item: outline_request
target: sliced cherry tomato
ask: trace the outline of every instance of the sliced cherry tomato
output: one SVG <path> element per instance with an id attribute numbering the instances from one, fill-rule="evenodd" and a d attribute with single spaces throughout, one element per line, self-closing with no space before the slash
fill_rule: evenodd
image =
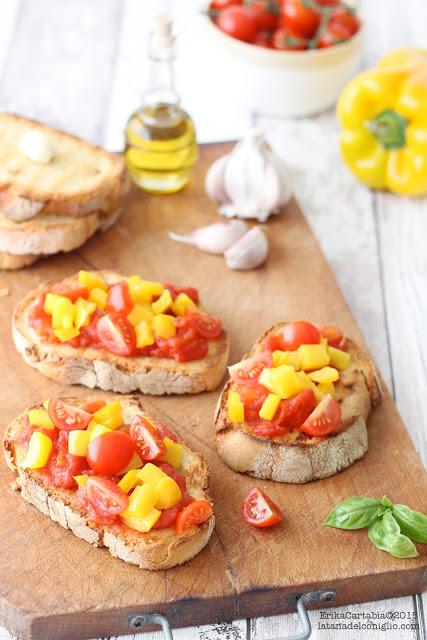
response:
<path id="1" fill-rule="evenodd" d="M 92 476 L 88 478 L 85 488 L 89 500 L 97 512 L 101 515 L 108 515 L 106 516 L 116 515 L 124 511 L 128 504 L 128 496 L 113 482 L 106 478 Z"/>
<path id="2" fill-rule="evenodd" d="M 281 26 L 291 29 L 293 33 L 302 38 L 310 39 L 314 36 L 321 22 L 321 14 L 312 8 L 303 0 L 282 0 L 281 7 Z"/>
<path id="3" fill-rule="evenodd" d="M 132 418 L 130 429 L 130 436 L 136 447 L 139 455 L 145 461 L 153 461 L 163 456 L 166 452 L 166 448 L 159 433 L 153 424 L 142 416 L 137 415 Z"/>
<path id="4" fill-rule="evenodd" d="M 52 286 L 51 292 L 68 298 L 74 303 L 78 298 L 82 298 L 87 299 L 89 295 L 88 289 L 83 286 L 67 284 L 62 282 L 56 284 Z"/>
<path id="5" fill-rule="evenodd" d="M 360 26 L 360 23 L 357 17 L 353 11 L 343 6 L 340 6 L 333 10 L 333 12 L 329 21 L 329 28 L 334 32 L 337 25 L 344 27 L 353 35 L 357 32 Z"/>
<path id="6" fill-rule="evenodd" d="M 155 524 L 151 529 L 160 529 L 170 527 L 174 524 L 180 511 L 181 511 L 192 502 L 195 500 L 192 497 L 186 494 L 178 504 L 173 507 L 168 509 L 162 510 L 159 518 Z"/>
<path id="7" fill-rule="evenodd" d="M 199 301 L 199 294 L 197 289 L 193 287 L 182 287 L 176 286 L 172 284 L 164 284 L 165 289 L 169 290 L 174 300 L 180 293 L 185 293 L 189 297 L 197 304 Z M 238 3 L 234 2 L 233 4 L 240 4 L 240 2 Z"/>
<path id="8" fill-rule="evenodd" d="M 306 433 L 307 435 L 321 437 L 334 432 L 339 425 L 341 420 L 341 405 L 331 396 L 327 394 L 321 401 L 310 415 L 305 421 L 300 428 L 302 432 Z"/>
<path id="9" fill-rule="evenodd" d="M 134 305 L 130 294 L 129 287 L 126 281 L 120 281 L 109 287 L 107 297 L 107 308 L 111 311 L 122 312 L 126 315 L 130 313 Z"/>
<path id="10" fill-rule="evenodd" d="M 277 4 L 272 0 L 246 0 L 245 6 L 249 7 L 252 12 L 255 16 L 256 20 L 257 29 L 262 30 L 271 31 L 277 28 L 279 24 L 279 12 Z"/>
<path id="11" fill-rule="evenodd" d="M 240 5 L 242 4 L 242 0 L 213 0 L 210 4 L 210 9 L 214 11 L 219 11 L 233 5 Z"/>
<path id="12" fill-rule="evenodd" d="M 123 313 L 116 312 L 112 312 L 101 317 L 98 321 L 96 327 L 99 341 L 102 347 L 114 354 L 124 356 L 130 356 L 134 354 L 136 349 L 136 335 L 133 327 L 127 318 Z"/>
<path id="13" fill-rule="evenodd" d="M 48 413 L 51 420 L 58 429 L 67 431 L 76 430 L 83 430 L 87 427 L 92 418 L 91 414 L 83 409 L 70 404 L 68 404 L 58 399 L 51 399 L 48 404 Z"/>
<path id="14" fill-rule="evenodd" d="M 112 475 L 117 474 L 129 464 L 135 450 L 134 443 L 128 434 L 122 431 L 113 431 L 111 432 L 102 434 L 90 441 L 87 447 L 86 456 L 89 466 L 97 473 L 101 475 Z"/>
<path id="15" fill-rule="evenodd" d="M 167 437 L 171 440 L 178 443 L 178 439 L 175 433 L 171 432 L 168 427 L 167 427 L 162 423 L 156 422 L 156 426 L 159 434 L 159 436 L 162 440 Z"/>
<path id="16" fill-rule="evenodd" d="M 184 475 L 172 467 L 169 463 L 163 462 L 157 462 L 156 465 L 165 473 L 176 481 L 180 488 L 183 495 L 187 495 L 187 489 L 185 477 Z"/>
<path id="17" fill-rule="evenodd" d="M 286 324 L 281 330 L 282 344 L 282 349 L 291 351 L 296 350 L 301 344 L 318 344 L 320 341 L 320 331 L 312 324 L 305 321 L 297 321 L 295 322 Z"/>
<path id="18" fill-rule="evenodd" d="M 308 49 L 308 40 L 299 36 L 294 34 L 287 28 L 280 28 L 273 32 L 272 39 L 272 43 L 274 48 L 280 50 L 304 50 Z"/>
<path id="19" fill-rule="evenodd" d="M 343 339 L 343 333 L 339 329 L 334 326 L 327 325 L 320 328 L 320 333 L 321 337 L 326 338 L 328 345 L 337 348 L 339 347 Z"/>
<path id="20" fill-rule="evenodd" d="M 258 31 L 252 41 L 252 44 L 263 47 L 271 49 L 275 47 L 273 46 L 271 33 L 268 31 Z"/>
<path id="21" fill-rule="evenodd" d="M 244 405 L 245 422 L 252 423 L 259 420 L 259 412 L 263 403 L 269 392 L 266 388 L 256 383 L 239 385 L 236 389 L 239 394 L 240 398 Z"/>
<path id="22" fill-rule="evenodd" d="M 311 389 L 306 389 L 295 396 L 295 397 L 288 400 L 282 400 L 276 413 L 273 420 L 262 420 L 257 416 L 253 416 L 253 424 L 247 417 L 247 420 L 253 432 L 258 435 L 267 438 L 274 438 L 282 435 L 300 427 L 316 407 L 317 402 L 314 393 Z M 245 408 L 245 417 L 247 412 Z"/>
<path id="23" fill-rule="evenodd" d="M 220 320 L 203 312 L 197 311 L 190 307 L 187 307 L 186 314 L 191 319 L 191 325 L 199 336 L 200 337 L 209 340 L 214 339 L 219 337 L 222 331 L 222 324 Z"/>
<path id="24" fill-rule="evenodd" d="M 107 404 L 104 400 L 100 399 L 98 400 L 88 401 L 81 406 L 81 408 L 91 414 L 93 414 L 97 411 L 102 408 Z"/>
<path id="25" fill-rule="evenodd" d="M 262 528 L 272 526 L 280 523 L 283 519 L 283 515 L 278 507 L 262 490 L 255 486 L 246 496 L 243 503 L 243 515 L 246 521 L 253 526 Z"/>
<path id="26" fill-rule="evenodd" d="M 264 368 L 268 368 L 272 366 L 272 354 L 266 351 L 258 355 L 252 356 L 243 360 L 237 364 L 229 368 L 230 376 L 232 380 L 239 384 L 251 384 L 257 382 L 261 373 Z"/>
<path id="27" fill-rule="evenodd" d="M 207 354 L 209 349 L 208 344 L 206 340 L 202 338 L 197 338 L 192 341 L 187 341 L 183 340 L 179 342 L 174 355 L 176 361 L 181 362 L 185 362 L 194 360 L 198 360 L 204 358 Z"/>
<path id="28" fill-rule="evenodd" d="M 256 33 L 257 27 L 257 23 L 256 18 L 252 11 L 246 7 L 242 6 L 230 6 L 220 11 L 215 21 L 216 25 L 224 32 L 237 39 L 248 42 L 252 41 Z"/>
<path id="29" fill-rule="evenodd" d="M 74 476 L 79 475 L 88 471 L 88 466 L 85 458 L 71 454 L 58 451 L 57 455 L 52 455 L 46 468 L 47 475 L 51 483 L 58 488 L 71 489 L 76 487 Z"/>
<path id="30" fill-rule="evenodd" d="M 212 516 L 212 505 L 206 500 L 195 500 L 185 507 L 178 515 L 176 522 L 176 529 L 178 534 L 184 534 L 198 525 L 207 521 Z"/>

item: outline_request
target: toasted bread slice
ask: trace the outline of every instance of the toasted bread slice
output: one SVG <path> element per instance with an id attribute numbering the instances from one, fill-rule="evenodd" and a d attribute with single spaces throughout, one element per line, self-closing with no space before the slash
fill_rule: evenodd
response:
<path id="1" fill-rule="evenodd" d="M 341 372 L 340 379 L 335 385 L 336 391 L 335 397 L 341 404 L 342 420 L 339 432 L 323 437 L 310 437 L 297 430 L 272 439 L 267 439 L 254 434 L 247 424 L 234 425 L 229 421 L 227 407 L 227 397 L 234 384 L 231 380 L 227 382 L 220 396 L 215 415 L 216 445 L 219 453 L 229 467 L 236 471 L 260 478 L 289 483 L 303 483 L 330 476 L 346 468 L 365 455 L 368 447 L 368 435 L 366 422 L 372 407 L 376 406 L 381 400 L 381 390 L 373 364 L 361 352 L 354 342 L 346 338 L 347 349 L 351 356 L 351 364 L 347 370 Z M 279 330 L 285 323 L 279 323 L 267 330 L 257 341 L 247 357 L 262 352 L 262 345 L 267 334 Z"/>
<path id="2" fill-rule="evenodd" d="M 90 388 L 96 387 L 121 393 L 128 393 L 135 390 L 154 395 L 195 393 L 216 388 L 220 383 L 224 375 L 229 353 L 229 337 L 224 331 L 218 339 L 209 341 L 209 352 L 204 358 L 187 362 L 177 362 L 173 359 L 152 357 L 122 357 L 103 350 L 92 348 L 76 348 L 66 344 L 51 344 L 42 342 L 36 331 L 29 326 L 28 319 L 29 310 L 39 297 L 53 283 L 45 283 L 27 295 L 17 306 L 13 315 L 13 336 L 16 348 L 27 364 L 37 369 L 44 375 L 64 384 L 81 384 Z M 109 271 L 92 272 L 98 275 L 109 284 L 123 280 L 125 276 Z M 65 280 L 70 283 L 77 281 L 77 275 Z"/>
<path id="3" fill-rule="evenodd" d="M 43 203 L 42 213 L 51 213 L 56 216 L 67 215 L 85 215 L 94 211 L 109 211 L 112 203 L 120 197 L 127 181 L 123 158 L 73 136 L 35 121 L 11 113 L 0 113 L 0 136 L 2 143 L 0 150 L 0 193 L 27 199 L 32 202 Z M 30 160 L 19 148 L 19 143 L 23 135 L 34 129 L 41 132 L 48 140 L 53 150 L 53 159 L 47 164 L 41 164 Z M 75 207 L 80 204 L 80 211 Z"/>
<path id="4" fill-rule="evenodd" d="M 20 465 L 24 455 L 23 447 L 16 442 L 23 430 L 24 412 L 9 425 L 4 438 L 3 446 L 7 464 L 16 475 L 14 486 L 25 500 L 65 528 L 70 530 L 78 537 L 97 547 L 107 547 L 112 555 L 125 561 L 145 569 L 154 570 L 167 569 L 183 563 L 197 555 L 207 544 L 213 531 L 215 519 L 213 515 L 204 523 L 194 528 L 184 535 L 178 535 L 173 527 L 142 533 L 126 527 L 118 531 L 116 526 L 99 525 L 88 519 L 78 502 L 75 490 L 63 489 L 45 483 L 40 473 L 35 470 L 22 469 Z M 188 490 L 192 498 L 210 500 L 208 492 L 209 480 L 209 470 L 201 456 L 184 446 L 181 472 L 185 475 Z M 126 423 L 134 415 L 146 415 L 137 397 L 128 396 L 120 398 Z M 79 405 L 83 402 L 73 398 L 65 398 L 67 403 Z M 28 408 L 42 408 L 41 403 Z"/>

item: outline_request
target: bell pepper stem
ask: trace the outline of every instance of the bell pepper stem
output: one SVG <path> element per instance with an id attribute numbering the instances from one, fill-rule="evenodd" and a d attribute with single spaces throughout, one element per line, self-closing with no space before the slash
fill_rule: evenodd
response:
<path id="1" fill-rule="evenodd" d="M 398 149 L 404 147 L 406 143 L 406 129 L 408 124 L 407 120 L 392 109 L 386 109 L 372 119 L 365 122 L 365 126 L 375 137 L 382 145 L 386 149 Z"/>

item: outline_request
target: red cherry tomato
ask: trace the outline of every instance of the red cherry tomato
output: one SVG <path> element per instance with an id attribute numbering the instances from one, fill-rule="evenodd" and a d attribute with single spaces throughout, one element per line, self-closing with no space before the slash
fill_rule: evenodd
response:
<path id="1" fill-rule="evenodd" d="M 282 0 L 281 9 L 281 26 L 289 29 L 295 34 L 302 38 L 310 39 L 314 36 L 321 22 L 321 15 L 303 1 L 305 0 Z"/>
<path id="2" fill-rule="evenodd" d="M 222 331 L 222 324 L 220 320 L 203 312 L 197 311 L 187 306 L 186 315 L 191 319 L 191 324 L 198 336 L 207 340 L 218 338 Z"/>
<path id="3" fill-rule="evenodd" d="M 286 325 L 281 329 L 282 349 L 292 351 L 297 349 L 301 344 L 318 344 L 320 341 L 320 331 L 312 324 L 305 321 L 297 321 Z"/>
<path id="4" fill-rule="evenodd" d="M 162 423 L 160 423 L 156 421 L 156 427 L 159 434 L 159 436 L 162 440 L 166 437 L 175 442 L 178 442 L 178 439 L 176 435 L 172 432 Z"/>
<path id="5" fill-rule="evenodd" d="M 316 0 L 316 4 L 321 6 L 322 8 L 323 6 L 330 7 L 334 7 L 339 5 L 341 1 L 342 0 Z"/>
<path id="6" fill-rule="evenodd" d="M 273 32 L 272 38 L 273 48 L 280 50 L 306 50 L 308 47 L 308 40 L 302 38 L 297 35 L 293 34 L 288 28 L 280 28 Z"/>
<path id="7" fill-rule="evenodd" d="M 152 423 L 142 416 L 137 415 L 132 418 L 130 429 L 130 436 L 136 447 L 139 455 L 145 461 L 153 461 L 163 456 L 166 452 L 166 448 L 158 431 Z"/>
<path id="8" fill-rule="evenodd" d="M 266 351 L 258 355 L 252 356 L 229 368 L 231 379 L 239 384 L 249 384 L 257 382 L 261 373 L 264 368 L 270 368 L 272 365 L 272 354 Z"/>
<path id="9" fill-rule="evenodd" d="M 213 0 L 210 4 L 210 9 L 214 11 L 219 11 L 233 5 L 240 5 L 242 4 L 242 0 Z M 170 287 L 165 287 L 168 288 Z"/>
<path id="10" fill-rule="evenodd" d="M 88 478 L 85 488 L 89 501 L 100 515 L 110 516 L 119 514 L 125 510 L 128 505 L 128 496 L 113 482 L 106 478 L 93 476 Z"/>
<path id="11" fill-rule="evenodd" d="M 129 356 L 133 355 L 136 349 L 136 335 L 133 327 L 125 315 L 118 312 L 112 312 L 101 317 L 98 321 L 96 327 L 98 339 L 103 348 L 117 355 L 124 356 Z"/>
<path id="12" fill-rule="evenodd" d="M 200 338 L 194 329 L 192 328 L 174 338 L 170 339 L 169 344 L 171 355 L 179 362 L 184 362 L 201 359 L 207 355 L 209 347 L 208 348 L 208 343 L 204 338 Z"/>
<path id="13" fill-rule="evenodd" d="M 130 313 L 134 305 L 130 294 L 129 287 L 126 281 L 121 281 L 113 285 L 108 289 L 107 300 L 107 308 L 111 311 L 122 312 L 126 315 Z"/>
<path id="14" fill-rule="evenodd" d="M 48 413 L 51 420 L 58 429 L 67 431 L 76 430 L 83 430 L 87 427 L 93 416 L 88 412 L 80 408 L 57 399 L 51 399 L 48 404 Z"/>
<path id="15" fill-rule="evenodd" d="M 97 473 L 101 475 L 114 475 L 120 473 L 129 464 L 135 450 L 134 444 L 129 435 L 122 431 L 113 431 L 110 433 L 105 433 L 97 437 L 90 441 L 87 447 L 86 456 L 89 466 Z"/>
<path id="16" fill-rule="evenodd" d="M 180 293 L 184 293 L 190 297 L 196 304 L 199 302 L 199 294 L 197 289 L 193 287 L 180 287 L 170 284 L 164 284 L 165 289 L 169 290 L 174 300 Z M 233 3 L 236 4 L 236 2 Z"/>
<path id="17" fill-rule="evenodd" d="M 343 333 L 339 329 L 334 326 L 327 325 L 320 328 L 320 333 L 321 337 L 326 338 L 328 345 L 337 348 L 339 347 L 343 339 Z"/>
<path id="18" fill-rule="evenodd" d="M 71 454 L 58 451 L 57 455 L 52 455 L 46 468 L 50 483 L 59 488 L 72 489 L 77 486 L 74 476 L 79 475 L 88 471 L 88 466 L 85 458 Z"/>
<path id="19" fill-rule="evenodd" d="M 256 33 L 257 27 L 257 23 L 255 15 L 247 8 L 243 6 L 231 6 L 221 10 L 215 21 L 216 25 L 224 32 L 237 39 L 248 42 L 252 41 Z"/>
<path id="20" fill-rule="evenodd" d="M 162 510 L 159 518 L 152 528 L 153 529 L 160 529 L 172 526 L 175 522 L 180 511 L 195 500 L 191 496 L 187 495 L 175 506 L 171 508 Z"/>
<path id="21" fill-rule="evenodd" d="M 266 388 L 255 382 L 255 383 L 239 385 L 236 389 L 239 394 L 240 398 L 244 405 L 245 422 L 252 423 L 259 420 L 259 412 L 263 403 L 269 392 Z"/>
<path id="22" fill-rule="evenodd" d="M 97 411 L 102 408 L 107 404 L 104 400 L 100 399 L 98 400 L 88 401 L 81 406 L 81 409 L 88 412 L 88 413 L 93 414 Z"/>
<path id="23" fill-rule="evenodd" d="M 243 515 L 246 521 L 253 526 L 263 528 L 273 526 L 279 523 L 283 520 L 283 515 L 278 507 L 262 490 L 255 486 L 247 495 L 244 500 L 243 507 Z"/>
<path id="24" fill-rule="evenodd" d="M 341 420 L 341 406 L 331 395 L 326 395 L 310 415 L 300 427 L 301 431 L 311 436 L 325 436 L 334 432 L 339 425 Z"/>
<path id="25" fill-rule="evenodd" d="M 274 49 L 273 44 L 271 38 L 271 33 L 268 31 L 258 31 L 252 41 L 252 44 L 263 47 L 272 49 L 273 47 Z"/>
<path id="26" fill-rule="evenodd" d="M 276 3 L 269 0 L 247 0 L 245 4 L 252 12 L 255 15 L 257 28 L 259 31 L 263 30 L 272 31 L 278 27 L 279 23 L 279 11 Z"/>
<path id="27" fill-rule="evenodd" d="M 316 407 L 317 402 L 314 393 L 311 389 L 306 389 L 299 393 L 293 398 L 286 400 L 282 400 L 276 413 L 273 420 L 261 420 L 255 421 L 251 427 L 252 431 L 258 435 L 268 438 L 277 437 L 300 427 L 311 414 Z"/>
<path id="28" fill-rule="evenodd" d="M 87 299 L 89 295 L 88 289 L 83 286 L 66 284 L 66 283 L 61 282 L 56 284 L 52 287 L 51 292 L 68 298 L 74 303 L 78 298 L 82 298 Z"/>
<path id="29" fill-rule="evenodd" d="M 316 41 L 316 45 L 318 49 L 326 48 L 337 45 L 349 39 L 352 35 L 351 31 L 346 26 L 339 23 L 332 24 L 331 21 L 327 26 L 325 30 L 320 34 Z"/>
<path id="30" fill-rule="evenodd" d="M 360 26 L 360 23 L 357 17 L 353 11 L 345 7 L 340 6 L 333 10 L 331 17 L 329 21 L 329 27 L 334 33 L 334 29 L 338 25 L 347 29 L 353 35 L 357 32 Z"/>
<path id="31" fill-rule="evenodd" d="M 178 515 L 176 522 L 176 527 L 177 533 L 181 535 L 184 534 L 198 525 L 203 523 L 211 517 L 212 513 L 212 505 L 206 500 L 195 500 L 186 506 Z"/>

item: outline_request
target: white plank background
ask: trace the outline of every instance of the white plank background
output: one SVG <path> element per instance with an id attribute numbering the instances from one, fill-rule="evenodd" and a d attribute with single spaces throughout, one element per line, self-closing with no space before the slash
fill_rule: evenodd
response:
<path id="1" fill-rule="evenodd" d="M 147 30 L 154 11 L 172 10 L 179 34 L 177 81 L 183 104 L 194 117 L 200 142 L 238 138 L 252 121 L 264 127 L 273 145 L 286 159 L 293 172 L 297 196 L 319 240 L 385 380 L 394 395 L 417 451 L 427 465 L 427 342 L 424 337 L 427 324 L 427 199 L 412 200 L 385 194 L 374 194 L 356 182 L 341 162 L 337 149 L 338 126 L 332 111 L 310 119 L 287 121 L 268 118 L 240 110 L 226 99 L 229 80 L 225 67 L 218 68 L 215 53 L 205 44 L 196 19 L 204 0 L 21 0 L 0 0 L 0 107 L 38 118 L 114 150 L 123 146 L 123 126 L 130 112 L 138 106 L 147 71 L 145 55 Z M 394 46 L 409 44 L 427 48 L 427 0 L 408 0 L 403 11 L 401 0 L 359 0 L 358 5 L 366 24 L 363 65 L 372 65 L 379 56 Z M 265 640 L 298 632 L 296 614 L 174 631 L 175 640 Z M 316 629 L 321 613 L 313 611 L 313 639 L 345 638 L 373 640 L 426 640 L 425 626 L 417 630 L 378 631 L 370 629 L 350 634 Z M 416 596 L 340 608 L 340 612 L 418 611 L 427 610 L 427 597 Z M 161 632 L 146 634 L 144 640 L 161 640 Z M 0 628 L 0 640 L 12 640 L 7 631 Z M 117 640 L 132 640 L 138 636 L 127 636 Z"/>

